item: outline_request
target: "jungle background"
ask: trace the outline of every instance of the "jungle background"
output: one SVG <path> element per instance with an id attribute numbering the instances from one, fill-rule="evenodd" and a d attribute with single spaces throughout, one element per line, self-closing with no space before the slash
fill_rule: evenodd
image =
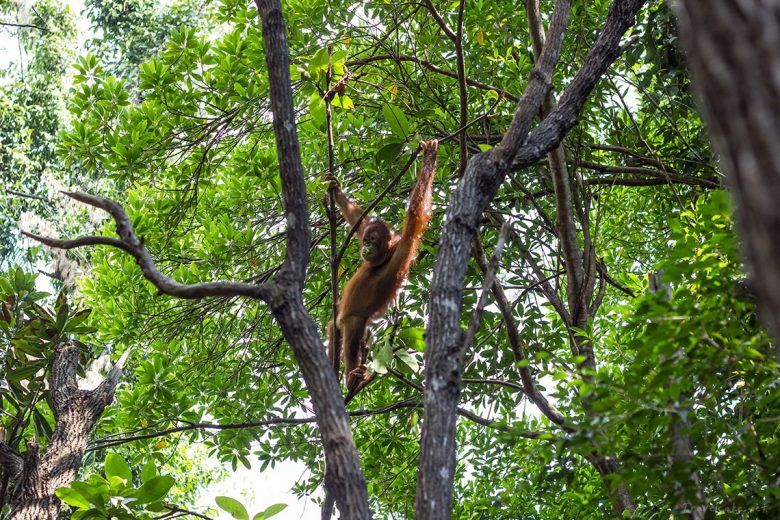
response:
<path id="1" fill-rule="evenodd" d="M 215 518 L 320 517 L 326 469 L 315 411 L 297 359 L 269 304 L 233 295 L 191 299 L 172 298 L 146 280 L 131 254 L 107 246 L 57 250 L 20 235 L 22 231 L 56 237 L 117 234 L 108 214 L 64 195 L 63 190 L 81 191 L 120 201 L 160 271 L 183 284 L 225 280 L 261 285 L 278 274 L 287 250 L 286 187 L 279 170 L 260 17 L 256 5 L 235 1 L 86 0 L 83 6 L 51 0 L 28 2 L 1 0 L 0 19 L 4 48 L 0 84 L 0 227 L 2 319 L 0 449 L 29 454 L 31 440 L 45 452 L 60 425 L 56 391 L 57 358 L 64 343 L 75 345 L 79 385 L 117 375 L 114 400 L 94 421 L 76 480 L 56 491 L 72 518 Z M 622 52 L 594 84 L 560 146 L 507 174 L 478 223 L 462 285 L 462 372 L 457 400 L 456 455 L 451 497 L 453 518 L 746 518 L 780 516 L 780 394 L 775 347 L 756 312 L 755 279 L 747 276 L 725 180 L 696 106 L 673 14 L 663 1 L 647 1 L 620 41 Z M 409 280 L 386 315 L 373 326 L 370 365 L 375 379 L 346 407 L 371 509 L 375 518 L 413 518 L 421 451 L 427 342 L 431 341 L 431 286 L 453 192 L 467 172 L 468 159 L 501 147 L 539 59 L 556 2 L 485 0 L 431 2 L 290 0 L 283 2 L 295 116 L 312 241 L 301 301 L 322 334 L 332 315 L 332 266 L 342 285 L 361 262 L 353 239 L 336 268 L 331 265 L 331 229 L 337 229 L 336 250 L 344 245 L 349 230 L 328 217 L 326 174 L 332 152 L 333 172 L 353 198 L 398 228 L 419 165 L 414 160 L 419 140 L 440 140 L 431 223 Z M 552 114 L 609 22 L 610 1 L 572 2 L 558 58 L 534 126 Z M 208 493 L 217 481 L 272 475 L 292 462 L 303 468 L 283 504 L 263 503 L 260 511 Z M 1 471 L 0 515 L 14 517 L 15 480 L 10 458 Z M 350 75 L 344 92 L 324 100 L 333 82 Z M 121 376 L 110 368 L 124 354 Z"/>

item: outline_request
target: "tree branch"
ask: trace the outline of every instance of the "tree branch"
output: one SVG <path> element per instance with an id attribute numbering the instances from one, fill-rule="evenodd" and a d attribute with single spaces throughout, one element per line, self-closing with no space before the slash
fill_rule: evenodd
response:
<path id="1" fill-rule="evenodd" d="M 455 418 L 462 367 L 462 347 L 461 313 L 463 302 L 463 282 L 470 253 L 470 244 L 478 229 L 481 214 L 493 198 L 506 175 L 512 167 L 532 164 L 560 143 L 563 137 L 576 122 L 583 104 L 598 80 L 619 55 L 621 37 L 633 24 L 644 0 L 614 0 L 611 6 L 602 31 L 577 74 L 561 98 L 557 109 L 529 134 L 530 120 L 536 114 L 551 73 L 543 67 L 553 67 L 555 57 L 562 42 L 562 21 L 553 21 L 543 59 L 538 61 L 519 104 L 516 117 L 499 148 L 471 157 L 464 176 L 452 196 L 441 238 L 430 290 L 430 316 L 426 341 L 426 393 L 416 502 L 417 518 L 448 519 L 451 512 L 452 486 L 455 473 Z M 563 8 L 559 4 L 558 17 Z"/>
<path id="2" fill-rule="evenodd" d="M 442 68 L 429 61 L 414 56 L 401 54 L 381 54 L 346 62 L 347 66 L 357 68 L 374 62 L 387 60 L 399 62 L 413 62 L 433 72 L 456 79 L 460 78 L 457 73 Z M 466 77 L 465 80 L 468 85 L 474 87 L 484 90 L 497 92 L 500 96 L 515 102 L 519 101 L 519 97 L 503 89 Z"/>
<path id="3" fill-rule="evenodd" d="M 326 471 L 327 488 L 334 495 L 341 514 L 346 519 L 371 519 L 366 485 L 337 379 L 329 364 L 318 326 L 306 311 L 302 293 L 310 257 L 311 233 L 309 226 L 307 195 L 299 147 L 290 75 L 289 53 L 285 36 L 286 30 L 280 0 L 254 0 L 261 19 L 273 119 L 286 222 L 286 253 L 285 260 L 269 291 L 268 303 L 287 341 L 291 345 L 313 404 L 327 466 L 333 471 Z"/>
<path id="4" fill-rule="evenodd" d="M 97 439 L 86 451 L 94 451 L 138 441 L 152 439 L 189 431 L 206 430 L 222 431 L 242 429 L 264 428 L 277 425 L 294 426 L 316 423 L 317 418 L 313 416 L 301 418 L 272 418 L 261 421 L 252 421 L 237 423 L 220 424 L 216 423 L 193 423 L 148 433 L 108 439 Z M 379 408 L 355 410 L 347 412 L 350 417 L 357 418 L 381 415 L 402 409 L 413 408 L 423 408 L 423 402 L 414 400 L 406 400 Z M 495 427 L 494 421 L 479 416 L 462 408 L 458 408 L 458 414 L 482 426 Z M 538 438 L 543 432 L 527 432 L 523 436 L 527 438 Z M 0 443 L 0 450 L 4 446 Z"/>
<path id="5" fill-rule="evenodd" d="M 82 237 L 71 240 L 61 240 L 37 235 L 23 231 L 22 234 L 47 246 L 63 249 L 70 249 L 90 245 L 107 245 L 121 249 L 135 258 L 145 278 L 153 284 L 161 293 L 185 299 L 195 299 L 213 296 L 225 297 L 244 296 L 259 299 L 265 297 L 267 288 L 263 285 L 259 285 L 236 282 L 211 282 L 188 285 L 179 283 L 164 275 L 159 271 L 143 241 L 136 236 L 131 220 L 121 205 L 113 200 L 80 192 L 62 192 L 66 195 L 80 202 L 103 210 L 109 213 L 115 221 L 117 234 L 120 238 L 97 236 Z"/>

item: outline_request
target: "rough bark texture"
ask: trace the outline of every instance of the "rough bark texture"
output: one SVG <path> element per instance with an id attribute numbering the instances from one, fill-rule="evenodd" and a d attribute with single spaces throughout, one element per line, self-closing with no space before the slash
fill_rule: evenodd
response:
<path id="1" fill-rule="evenodd" d="M 344 401 L 320 336 L 320 331 L 305 309 L 301 294 L 292 290 L 269 299 L 269 305 L 295 355 L 310 394 L 322 440 L 326 463 L 327 490 L 334 495 L 342 519 L 366 519 L 371 517 L 366 485 L 359 463 L 359 458 L 344 405 Z"/>
<path id="2" fill-rule="evenodd" d="M 70 485 L 80 468 L 90 432 L 108 404 L 112 401 L 120 373 L 118 366 L 94 391 L 78 390 L 76 380 L 79 349 L 75 344 L 68 342 L 60 346 L 53 363 L 51 381 L 51 404 L 56 420 L 55 431 L 45 452 L 41 457 L 36 443 L 28 443 L 26 453 L 20 456 L 4 444 L 1 450 L 4 455 L 0 460 L 5 464 L 8 460 L 6 454 L 13 462 L 10 472 L 14 486 L 11 490 L 9 499 L 10 511 L 7 520 L 56 520 L 61 508 L 61 501 L 54 495 L 57 488 Z"/>
<path id="3" fill-rule="evenodd" d="M 752 289 L 756 292 L 760 312 L 776 338 L 780 339 L 780 144 L 780 3 L 772 0 L 681 0 L 671 3 L 678 14 L 680 38 L 687 53 L 689 65 L 713 142 L 736 203 L 736 211 L 752 276 Z M 780 347 L 775 346 L 775 356 L 780 360 Z"/>
<path id="4" fill-rule="evenodd" d="M 330 366 L 318 327 L 306 311 L 303 303 L 302 292 L 309 256 L 311 238 L 308 217 L 307 197 L 300 155 L 289 71 L 289 59 L 285 31 L 285 24 L 279 0 L 257 0 L 256 5 L 261 16 L 274 126 L 287 225 L 287 246 L 285 262 L 266 299 L 295 355 L 310 394 L 320 431 L 327 467 L 327 488 L 334 496 L 343 519 L 366 519 L 371 517 L 365 480 L 360 467 L 358 453 L 352 436 L 348 418 L 337 380 Z"/>
<path id="5" fill-rule="evenodd" d="M 518 106 L 515 119 L 500 146 L 489 152 L 474 156 L 469 162 L 464 176 L 453 194 L 442 235 L 431 287 L 429 328 L 426 343 L 426 373 L 425 404 L 416 505 L 418 519 L 448 519 L 451 514 L 453 482 L 455 467 L 455 414 L 460 390 L 463 334 L 461 328 L 461 311 L 463 300 L 463 283 L 472 241 L 477 231 L 480 215 L 490 202 L 508 171 L 529 165 L 557 146 L 576 122 L 582 105 L 596 82 L 620 53 L 620 38 L 632 24 L 644 0 L 617 0 L 611 6 L 604 29 L 586 58 L 583 66 L 562 96 L 558 108 L 529 134 L 531 118 L 537 113 L 543 96 L 549 87 L 550 71 L 544 71 L 545 63 L 555 64 L 558 55 L 552 48 L 561 44 L 562 35 L 558 30 L 561 2 L 557 6 L 550 27 L 550 37 Z M 552 59 L 549 63 L 545 58 L 547 52 Z"/>

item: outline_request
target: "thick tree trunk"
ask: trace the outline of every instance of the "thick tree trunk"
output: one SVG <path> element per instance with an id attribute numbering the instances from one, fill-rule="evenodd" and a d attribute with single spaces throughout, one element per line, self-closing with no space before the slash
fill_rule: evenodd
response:
<path id="1" fill-rule="evenodd" d="M 620 39 L 627 29 L 632 26 L 644 0 L 615 0 L 610 8 L 604 28 L 579 71 L 561 98 L 558 108 L 529 134 L 531 123 L 550 84 L 549 80 L 563 36 L 558 24 L 566 22 L 558 17 L 558 7 L 566 6 L 566 2 L 558 2 L 550 27 L 550 45 L 544 52 L 529 80 L 529 86 L 519 102 L 515 117 L 500 146 L 488 152 L 474 156 L 469 162 L 464 176 L 453 194 L 442 234 L 430 291 L 430 317 L 426 339 L 424 411 L 416 502 L 417 519 L 447 519 L 451 517 L 453 482 L 455 471 L 455 437 L 456 409 L 460 391 L 463 350 L 463 333 L 461 327 L 461 313 L 463 301 L 463 282 L 471 250 L 470 246 L 478 228 L 481 214 L 493 198 L 509 169 L 528 166 L 559 145 L 564 136 L 576 123 L 581 107 L 597 81 L 621 52 Z"/>
<path id="2" fill-rule="evenodd" d="M 780 340 L 780 117 L 780 3 L 770 0 L 679 0 L 671 3 L 678 15 L 680 35 L 713 142 L 736 203 L 736 211 L 752 275 L 751 289 L 755 291 L 763 318 L 775 336 Z M 780 347 L 776 346 L 775 355 L 780 360 Z"/>
<path id="3" fill-rule="evenodd" d="M 61 508 L 61 501 L 54 495 L 57 488 L 67 486 L 74 480 L 81 465 L 90 432 L 108 404 L 113 400 L 114 392 L 120 373 L 120 367 L 115 368 L 106 380 L 93 391 L 79 390 L 76 382 L 79 348 L 71 342 L 60 345 L 53 363 L 50 387 L 52 409 L 56 419 L 55 430 L 45 453 L 41 456 L 35 442 L 28 443 L 26 454 L 20 455 L 6 445 L 0 445 L 0 461 L 9 473 L 12 481 L 9 499 L 10 510 L 8 520 L 56 520 Z"/>

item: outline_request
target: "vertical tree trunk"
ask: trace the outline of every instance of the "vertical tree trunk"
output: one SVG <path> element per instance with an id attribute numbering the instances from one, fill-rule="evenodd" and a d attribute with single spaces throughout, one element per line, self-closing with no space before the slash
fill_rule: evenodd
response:
<path id="1" fill-rule="evenodd" d="M 602 32 L 586 57 L 582 67 L 562 96 L 558 108 L 531 133 L 531 124 L 549 87 L 552 69 L 555 65 L 568 18 L 568 2 L 558 1 L 551 21 L 549 42 L 530 76 L 528 87 L 521 98 L 514 118 L 500 146 L 470 159 L 463 177 L 452 196 L 441 238 L 430 290 L 430 318 L 426 335 L 424 411 L 417 489 L 415 506 L 418 519 L 447 519 L 451 517 L 453 482 L 455 474 L 455 444 L 456 406 L 459 399 L 463 353 L 463 333 L 461 327 L 461 314 L 463 302 L 463 283 L 472 243 L 482 212 L 492 200 L 510 168 L 528 166 L 559 145 L 564 136 L 575 124 L 583 104 L 596 82 L 621 52 L 620 40 L 625 31 L 634 24 L 636 14 L 645 0 L 615 0 L 611 6 Z"/>
<path id="2" fill-rule="evenodd" d="M 780 338 L 780 143 L 780 9 L 780 3 L 768 0 L 680 0 L 670 3 L 678 15 L 680 39 L 684 46 L 703 113 L 736 203 L 736 212 L 752 276 L 751 289 L 755 291 L 762 316 L 776 338 Z M 775 345 L 775 357 L 780 360 L 780 342 Z"/>

